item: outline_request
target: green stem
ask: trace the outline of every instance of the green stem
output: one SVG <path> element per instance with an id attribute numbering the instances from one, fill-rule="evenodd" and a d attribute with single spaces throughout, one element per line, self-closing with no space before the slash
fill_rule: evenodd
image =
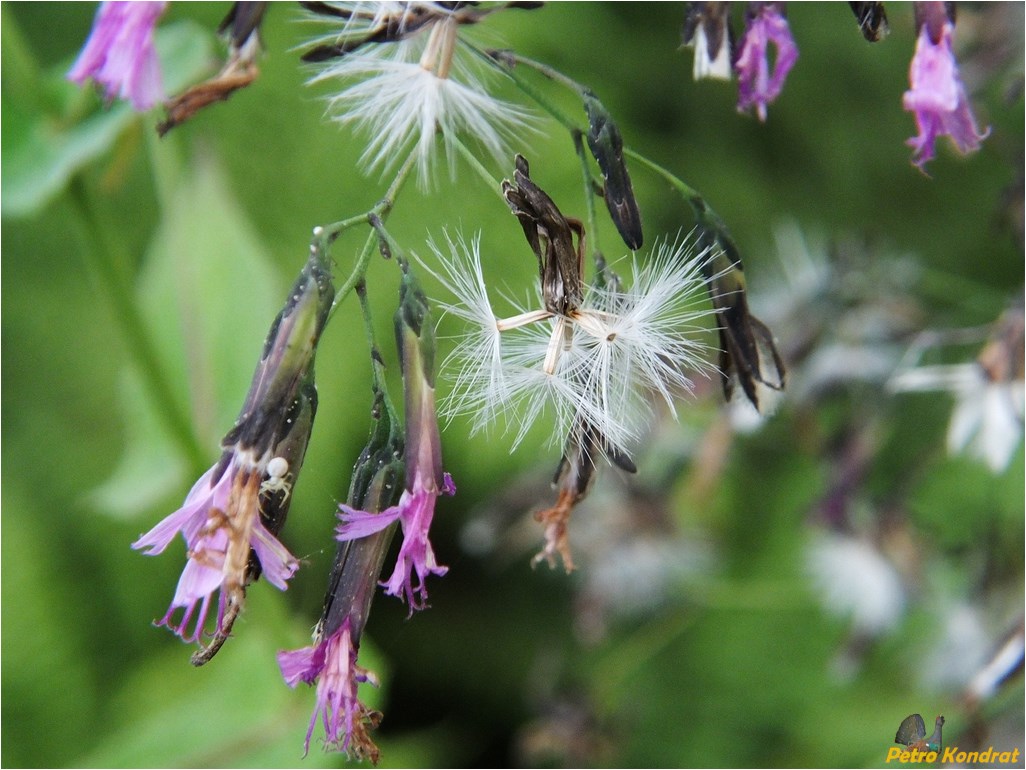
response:
<path id="1" fill-rule="evenodd" d="M 365 273 L 378 238 L 376 232 L 372 231 L 369 235 L 357 258 L 349 277 L 336 292 L 331 308 L 328 315 L 328 321 L 332 317 L 342 301 L 364 280 Z"/>
<path id="2" fill-rule="evenodd" d="M 958 275 L 921 265 L 919 269 L 919 292 L 940 302 L 946 302 L 957 307 L 968 309 L 984 318 L 993 313 L 995 305 L 1003 307 L 1007 302 L 1008 296 L 1002 292 L 965 276 Z M 957 298 L 953 302 L 952 297 Z"/>
<path id="3" fill-rule="evenodd" d="M 376 343 L 370 305 L 367 295 L 365 282 L 361 280 L 355 285 L 355 290 L 359 299 L 364 326 L 369 349 L 371 353 L 372 373 L 375 388 L 381 395 L 392 426 L 398 425 L 399 423 L 394 406 L 390 399 L 385 376 L 385 364 Z"/>
<path id="4" fill-rule="evenodd" d="M 42 80 L 38 64 L 13 13 L 5 3 L 0 9 L 0 38 L 3 55 L 5 99 L 10 98 L 12 104 L 18 103 L 30 107 L 33 114 L 45 114 L 47 110 L 42 97 L 43 90 L 40 86 Z"/>
<path id="5" fill-rule="evenodd" d="M 100 286 L 104 293 L 130 352 L 157 407 L 159 416 L 175 442 L 195 471 L 200 472 L 207 464 L 207 458 L 195 433 L 191 421 L 177 399 L 156 353 L 156 347 L 147 331 L 126 271 L 127 260 L 113 237 L 103 225 L 81 175 L 74 177 L 70 186 L 70 199 L 81 221 L 86 242 L 84 251 Z"/>
<path id="6" fill-rule="evenodd" d="M 160 210 L 166 214 L 173 208 L 181 167 L 181 163 L 179 151 L 179 136 L 176 132 L 162 138 L 153 129 L 145 131 L 148 153 L 153 173 L 154 185 Z"/>
<path id="7" fill-rule="evenodd" d="M 361 223 L 372 224 L 371 230 L 357 258 L 350 275 L 336 292 L 328 317 L 329 321 L 340 304 L 363 280 L 372 255 L 380 237 L 373 225 L 374 217 L 382 222 L 388 217 L 402 188 L 415 162 L 415 150 L 409 155 L 382 199 L 369 212 L 314 229 L 314 236 L 320 248 L 326 253 L 329 244 L 347 229 Z"/>
<path id="8" fill-rule="evenodd" d="M 599 233 L 597 223 L 594 180 L 590 170 L 587 153 L 584 148 L 583 137 L 581 131 L 575 131 L 573 135 L 574 145 L 581 163 L 582 176 L 584 187 L 584 193 L 590 245 L 593 253 L 600 254 L 601 250 L 599 246 Z M 600 268 L 599 273 L 603 273 L 604 269 Z"/>
<path id="9" fill-rule="evenodd" d="M 600 707 L 608 713 L 615 709 L 631 678 L 641 667 L 683 634 L 697 619 L 696 613 L 669 614 L 659 620 L 646 624 L 616 645 L 613 653 L 596 662 L 594 680 L 600 683 L 596 688 L 596 699 Z"/>
<path id="10" fill-rule="evenodd" d="M 693 188 L 662 166 L 628 147 L 624 147 L 624 154 L 638 162 L 667 181 L 672 186 L 679 191 L 682 195 L 693 207 L 697 205 L 711 211 L 701 195 Z"/>
<path id="11" fill-rule="evenodd" d="M 505 202 L 505 198 L 502 192 L 500 183 L 494 179 L 488 171 L 474 155 L 458 137 L 452 136 L 451 139 L 458 152 L 471 167 L 482 179 L 487 187 L 493 191 Z"/>
<path id="12" fill-rule="evenodd" d="M 502 66 L 486 52 L 472 45 L 471 50 L 491 65 L 497 67 L 513 81 L 516 86 L 569 131 L 580 131 L 580 125 L 569 117 L 558 108 L 531 83 L 520 75 L 516 69 Z M 514 62 L 521 62 L 528 66 L 535 66 L 536 63 L 518 56 L 513 56 Z M 564 80 L 570 83 L 579 90 L 579 86 L 563 76 Z"/>
<path id="13" fill-rule="evenodd" d="M 512 58 L 515 62 L 532 68 L 539 72 L 548 78 L 563 85 L 573 91 L 582 96 L 588 89 L 584 86 L 561 72 L 544 63 L 529 58 L 519 54 L 513 54 Z"/>

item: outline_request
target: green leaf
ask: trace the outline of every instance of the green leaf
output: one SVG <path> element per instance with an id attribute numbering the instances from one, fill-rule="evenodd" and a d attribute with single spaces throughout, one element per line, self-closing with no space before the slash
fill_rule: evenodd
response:
<path id="1" fill-rule="evenodd" d="M 140 278 L 139 301 L 153 341 L 182 407 L 191 416 L 203 442 L 209 445 L 211 463 L 217 458 L 220 439 L 230 429 L 242 404 L 267 331 L 286 293 L 269 257 L 231 193 L 220 168 L 207 156 L 183 174 L 168 210 L 155 235 Z M 167 432 L 161 428 L 158 408 L 134 371 L 127 371 L 123 393 L 126 445 L 124 457 L 109 480 L 91 494 L 91 502 L 100 510 L 123 517 L 153 505 L 185 484 L 188 469 Z"/>
<path id="2" fill-rule="evenodd" d="M 0 172 L 3 190 L 2 211 L 4 216 L 27 216 L 37 213 L 62 191 L 76 172 L 111 149 L 120 133 L 138 117 L 127 103 L 117 102 L 108 109 L 98 109 L 78 120 L 76 113 L 83 107 L 80 87 L 64 79 L 70 66 L 62 66 L 37 79 L 35 87 L 53 98 L 28 101 L 5 87 L 2 102 L 4 121 L 2 144 L 3 163 Z M 181 89 L 207 72 L 212 58 L 211 32 L 192 22 L 179 22 L 157 30 L 156 43 L 167 90 L 171 93 Z M 6 44 L 0 54 L 4 67 L 12 66 L 21 73 L 33 71 L 26 63 L 24 50 L 15 45 L 9 55 Z M 49 114 L 40 105 L 43 101 L 61 105 L 60 114 Z M 19 92 L 30 90 L 33 84 L 19 83 Z"/>

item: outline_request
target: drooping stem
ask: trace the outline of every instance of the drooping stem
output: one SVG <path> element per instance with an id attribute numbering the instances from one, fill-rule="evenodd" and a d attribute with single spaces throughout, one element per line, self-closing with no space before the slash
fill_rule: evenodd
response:
<path id="1" fill-rule="evenodd" d="M 460 154 L 480 177 L 487 187 L 496 193 L 499 197 L 505 201 L 499 182 L 495 180 L 484 166 L 458 137 L 452 135 L 451 139 L 455 147 Z"/>
<path id="2" fill-rule="evenodd" d="M 571 132 L 580 130 L 579 124 L 573 120 L 557 107 L 528 80 L 521 75 L 514 67 L 502 66 L 498 59 L 487 52 L 474 46 L 470 45 L 472 51 L 491 65 L 498 68 L 511 79 L 518 88 L 541 107 L 546 112 Z M 579 93 L 581 88 L 579 84 L 551 69 L 513 53 L 510 57 L 514 64 L 520 63 L 537 68 L 545 74 L 572 88 Z"/>
<path id="3" fill-rule="evenodd" d="M 546 77 L 554 81 L 563 85 L 569 89 L 575 91 L 579 94 L 583 94 L 587 89 L 585 86 L 559 71 L 546 64 L 519 54 L 513 54 L 512 57 L 515 62 L 529 67 L 534 69 Z"/>
<path id="4" fill-rule="evenodd" d="M 70 199 L 80 219 L 86 242 L 84 252 L 115 318 L 132 357 L 157 407 L 160 419 L 194 471 L 199 472 L 209 463 L 194 431 L 192 422 L 182 408 L 156 352 L 156 347 L 143 320 L 130 278 L 126 274 L 127 261 L 116 239 L 103 224 L 82 176 L 75 176 L 70 186 Z"/>
<path id="5" fill-rule="evenodd" d="M 624 147 L 623 151 L 626 156 L 638 162 L 667 181 L 671 186 L 678 190 L 685 199 L 693 208 L 712 211 L 701 195 L 694 189 L 664 167 L 628 147 Z"/>
<path id="6" fill-rule="evenodd" d="M 389 396 L 385 375 L 385 367 L 384 362 L 376 343 L 371 311 L 366 289 L 366 283 L 361 279 L 355 286 L 356 293 L 359 299 L 364 327 L 371 356 L 373 381 L 375 391 L 380 393 L 391 424 L 398 425 L 399 423 L 394 406 Z"/>
<path id="7" fill-rule="evenodd" d="M 391 212 L 404 183 L 408 178 L 416 159 L 415 152 L 411 152 L 383 197 L 369 212 L 314 229 L 314 237 L 320 247 L 326 251 L 329 245 L 346 230 L 362 223 L 371 225 L 371 230 L 354 264 L 350 275 L 336 292 L 329 315 L 329 320 L 340 304 L 363 279 L 372 255 L 380 237 L 374 226 L 374 221 L 383 222 Z"/>
<path id="8" fill-rule="evenodd" d="M 599 235 L 597 223 L 595 200 L 596 191 L 593 177 L 591 173 L 581 131 L 576 131 L 572 133 L 576 151 L 581 163 L 581 168 L 584 190 L 587 223 L 591 248 L 592 252 L 600 259 L 601 251 L 599 244 Z M 599 283 L 598 288 L 603 288 L 605 280 L 603 258 L 602 265 L 597 265 L 599 276 Z"/>

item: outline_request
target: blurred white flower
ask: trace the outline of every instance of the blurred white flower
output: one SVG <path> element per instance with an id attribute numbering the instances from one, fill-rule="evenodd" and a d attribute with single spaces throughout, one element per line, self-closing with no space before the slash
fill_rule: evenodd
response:
<path id="1" fill-rule="evenodd" d="M 860 635 L 877 636 L 893 628 L 901 618 L 905 603 L 905 593 L 898 571 L 871 543 L 854 537 L 834 534 L 823 534 L 815 537 L 809 544 L 806 554 L 807 569 L 824 609 L 830 613 L 842 617 L 850 618 L 853 632 Z"/>
<path id="2" fill-rule="evenodd" d="M 966 453 L 985 462 L 993 473 L 1001 473 L 1007 468 L 1023 436 L 1023 415 L 1024 383 L 1022 379 L 1007 381 L 992 381 L 985 369 L 976 362 L 963 364 L 916 367 L 903 372 L 893 378 L 889 386 L 896 392 L 947 390 L 955 395 L 956 403 L 948 428 L 947 445 L 950 454 Z"/>
<path id="3" fill-rule="evenodd" d="M 482 270 L 478 239 L 446 238 L 444 250 L 431 243 L 442 270 L 437 276 L 456 297 L 445 311 L 467 322 L 468 327 L 442 368 L 454 373 L 454 389 L 443 408 L 448 417 L 460 413 L 474 414 L 474 431 L 484 429 L 501 415 L 515 432 L 514 446 L 522 440 L 533 423 L 549 408 L 554 414 L 553 440 L 561 442 L 582 424 L 591 424 L 613 447 L 624 448 L 639 436 L 650 407 L 645 396 L 654 390 L 673 411 L 674 394 L 691 391 L 690 373 L 707 373 L 712 368 L 707 362 L 709 346 L 695 334 L 705 330 L 697 323 L 713 311 L 702 303 L 706 285 L 701 273 L 702 255 L 693 254 L 686 242 L 660 244 L 648 264 L 631 263 L 631 288 L 585 286 L 583 304 L 564 315 L 545 310 L 540 296 L 535 310 L 514 302 L 513 316 L 501 319 L 494 313 Z"/>
<path id="4" fill-rule="evenodd" d="M 1024 338 L 1026 334 L 1026 321 L 1022 305 L 1018 304 L 1005 311 L 991 327 L 990 336 L 974 362 L 955 365 L 937 365 L 906 368 L 893 377 L 889 385 L 892 391 L 949 391 L 957 398 L 947 433 L 947 447 L 950 454 L 966 453 L 985 462 L 993 473 L 999 474 L 1007 469 L 1023 437 L 1024 403 L 1026 388 L 1024 381 Z"/>
<path id="5" fill-rule="evenodd" d="M 489 11 L 437 3 L 322 3 L 320 21 L 327 6 L 338 15 L 332 17 L 337 29 L 310 41 L 320 46 L 305 57 L 325 62 L 322 70 L 310 80 L 311 84 L 340 79 L 345 83 L 342 90 L 328 98 L 328 113 L 341 124 L 352 124 L 369 138 L 360 161 L 369 170 L 389 171 L 415 150 L 421 185 L 426 186 L 432 178 L 437 134 L 441 135 L 451 176 L 455 168 L 455 143 L 458 137 L 475 143 L 500 162 L 509 162 L 508 142 L 525 130 L 532 130 L 537 120 L 526 109 L 490 96 L 481 77 L 492 70 L 459 43 L 460 25 L 475 22 Z"/>
<path id="6" fill-rule="evenodd" d="M 987 621 L 981 609 L 963 601 L 950 601 L 942 599 L 942 604 L 937 608 L 938 632 L 931 639 L 931 644 L 926 654 L 922 656 L 917 676 L 924 685 L 934 689 L 962 689 L 985 662 L 991 643 L 986 630 Z"/>
<path id="7" fill-rule="evenodd" d="M 1024 384 L 1022 380 L 1005 383 L 991 382 L 978 367 L 970 366 L 974 378 L 957 393 L 958 400 L 952 415 L 947 437 L 948 449 L 953 453 L 965 452 L 985 461 L 993 473 L 1001 473 L 1007 468 L 1023 436 L 1023 414 Z"/>

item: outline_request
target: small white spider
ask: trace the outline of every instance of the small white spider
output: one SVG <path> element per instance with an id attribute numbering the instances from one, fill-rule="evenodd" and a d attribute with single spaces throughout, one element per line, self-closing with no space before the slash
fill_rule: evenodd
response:
<path id="1" fill-rule="evenodd" d="M 261 483 L 260 492 L 269 494 L 281 491 L 285 493 L 281 504 L 288 500 L 291 489 L 291 481 L 292 475 L 289 471 L 289 463 L 284 457 L 274 457 L 268 462 L 266 470 L 269 477 Z"/>

